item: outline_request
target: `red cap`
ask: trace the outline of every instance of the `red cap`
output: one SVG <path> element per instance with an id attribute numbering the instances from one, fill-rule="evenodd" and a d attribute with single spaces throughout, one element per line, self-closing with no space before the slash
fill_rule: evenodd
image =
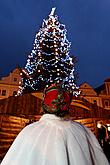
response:
<path id="1" fill-rule="evenodd" d="M 61 111 L 65 112 L 63 111 L 68 111 L 70 104 L 70 96 L 68 92 L 67 92 L 62 88 L 60 87 L 62 86 L 54 84 L 52 85 L 47 89 L 45 90 L 44 101 L 43 103 L 45 107 L 47 112 L 52 113 L 54 113 L 58 111 L 63 112 Z"/>

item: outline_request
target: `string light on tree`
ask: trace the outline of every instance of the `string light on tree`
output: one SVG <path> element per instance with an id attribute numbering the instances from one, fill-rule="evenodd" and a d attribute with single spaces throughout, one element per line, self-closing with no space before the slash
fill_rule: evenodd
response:
<path id="1" fill-rule="evenodd" d="M 57 82 L 58 83 L 63 83 L 63 86 L 69 90 L 77 89 L 75 82 L 76 81 L 74 73 L 74 68 L 75 60 L 74 62 L 75 57 L 69 55 L 70 47 L 71 43 L 68 40 L 66 36 L 67 30 L 65 29 L 65 25 L 61 24 L 58 19 L 58 17 L 55 13 L 55 8 L 52 8 L 52 10 L 47 19 L 44 19 L 41 27 L 38 32 L 39 33 L 36 33 L 32 51 L 28 57 L 26 65 L 22 75 L 22 93 L 31 92 L 37 90 L 43 91 L 45 87 L 47 87 L 53 83 Z"/>

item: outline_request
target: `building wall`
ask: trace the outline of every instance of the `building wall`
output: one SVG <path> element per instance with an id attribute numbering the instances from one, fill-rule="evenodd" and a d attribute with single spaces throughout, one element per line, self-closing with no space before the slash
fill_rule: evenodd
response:
<path id="1" fill-rule="evenodd" d="M 20 77 L 20 72 L 19 68 L 15 68 L 8 76 L 4 77 L 1 78 L 0 83 L 0 99 L 8 98 L 10 96 L 16 95 L 19 88 L 19 82 L 21 78 Z"/>
<path id="2" fill-rule="evenodd" d="M 108 110 L 110 110 L 110 78 L 104 81 L 104 88 L 100 90 L 98 94 L 97 93 L 92 86 L 91 86 L 86 82 L 84 82 L 84 83 L 80 85 L 80 92 L 81 90 L 80 98 L 84 98 L 85 99 L 91 103 L 100 107 L 104 108 Z M 19 88 L 19 83 L 21 79 L 20 74 L 20 70 L 18 67 L 16 68 L 11 72 L 10 73 L 8 76 L 1 78 L 0 83 L 0 99 L 9 98 L 7 97 L 12 96 L 16 94 Z M 39 97 L 41 97 L 40 95 Z"/>
<path id="3" fill-rule="evenodd" d="M 97 92 L 99 93 L 95 92 L 94 88 L 91 87 L 88 83 L 84 83 L 80 86 L 80 90 L 81 92 L 80 97 L 84 98 L 85 99 L 90 102 L 90 103 L 95 104 L 98 106 L 108 110 L 110 110 L 110 82 L 106 81 L 108 82 L 105 81 L 104 83 L 104 87 L 103 89 L 99 89 L 101 90 Z"/>
<path id="4" fill-rule="evenodd" d="M 101 99 L 97 94 L 93 88 L 87 83 L 82 83 L 84 84 L 80 85 L 80 90 L 81 92 L 80 97 L 84 98 L 85 99 L 90 102 L 90 103 L 95 104 L 98 106 L 102 107 L 102 103 Z"/>
<path id="5" fill-rule="evenodd" d="M 110 110 L 110 78 L 109 78 L 105 80 L 104 83 L 104 88 L 105 86 L 104 90 L 100 91 L 99 96 L 100 97 L 102 101 L 102 105 L 104 108 L 105 109 Z"/>
<path id="6" fill-rule="evenodd" d="M 105 83 L 106 94 L 109 95 L 110 95 L 110 79 L 106 79 L 108 80 L 105 80 L 104 84 Z"/>

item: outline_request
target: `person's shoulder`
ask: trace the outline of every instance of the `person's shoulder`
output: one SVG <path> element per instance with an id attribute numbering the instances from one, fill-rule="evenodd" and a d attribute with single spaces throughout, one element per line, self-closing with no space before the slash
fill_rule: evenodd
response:
<path id="1" fill-rule="evenodd" d="M 29 124 L 22 129 L 20 133 L 25 134 L 26 133 L 27 134 L 31 132 L 31 130 L 32 130 L 36 127 L 38 127 L 36 126 L 40 123 L 37 121 L 35 122 L 34 122 L 30 124 Z"/>
<path id="2" fill-rule="evenodd" d="M 77 132 L 81 133 L 82 136 L 84 136 L 89 139 L 92 139 L 93 142 L 94 140 L 95 142 L 96 138 L 94 134 L 91 130 L 91 129 L 82 124 L 78 122 L 71 122 L 71 125 L 73 129 L 74 127 L 77 131 Z"/>
<path id="3" fill-rule="evenodd" d="M 69 124 L 71 129 L 74 130 L 75 130 L 80 133 L 84 135 L 86 134 L 90 134 L 91 132 L 91 130 L 84 125 L 76 121 L 71 121 L 70 119 Z"/>
<path id="4" fill-rule="evenodd" d="M 78 127 L 76 128 L 84 130 L 85 128 L 86 127 L 82 124 L 76 121 L 74 121 L 70 120 L 70 125 L 73 127 Z"/>
<path id="5" fill-rule="evenodd" d="M 59 127 L 61 127 L 68 130 L 73 129 L 75 129 L 83 131 L 85 130 L 85 126 L 82 124 L 78 122 L 70 120 L 71 119 L 66 119 L 68 120 L 61 120 L 59 124 L 58 122 Z"/>

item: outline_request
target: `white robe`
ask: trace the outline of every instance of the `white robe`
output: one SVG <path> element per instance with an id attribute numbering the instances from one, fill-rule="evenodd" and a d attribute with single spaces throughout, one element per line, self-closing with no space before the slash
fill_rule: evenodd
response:
<path id="1" fill-rule="evenodd" d="M 75 122 L 62 120 L 61 118 L 57 117 L 54 115 L 44 114 L 38 122 L 33 123 L 25 127 L 19 134 L 13 143 L 3 160 L 1 164 L 2 165 L 109 165 L 109 163 L 104 154 L 96 138 L 90 130 L 84 126 L 79 123 Z"/>

